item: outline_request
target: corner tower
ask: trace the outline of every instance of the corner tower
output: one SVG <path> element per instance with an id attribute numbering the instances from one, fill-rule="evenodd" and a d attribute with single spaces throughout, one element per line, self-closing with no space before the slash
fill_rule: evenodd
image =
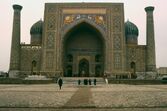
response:
<path id="1" fill-rule="evenodd" d="M 155 57 L 156 59 L 155 54 L 155 47 L 154 32 L 154 24 L 153 15 L 154 7 L 150 6 L 148 7 L 145 8 L 145 9 L 147 16 L 147 23 L 146 27 L 147 31 L 146 38 L 147 43 L 146 44 L 146 71 L 149 72 L 155 72 L 156 70 L 156 64 Z"/>
<path id="2" fill-rule="evenodd" d="M 22 7 L 23 6 L 17 5 L 13 5 L 14 12 L 13 23 L 12 38 L 11 50 L 10 61 L 9 76 L 12 77 L 14 77 L 17 73 L 18 75 L 18 73 L 20 69 L 20 23 L 21 19 L 20 21 L 21 12 L 20 14 Z"/>

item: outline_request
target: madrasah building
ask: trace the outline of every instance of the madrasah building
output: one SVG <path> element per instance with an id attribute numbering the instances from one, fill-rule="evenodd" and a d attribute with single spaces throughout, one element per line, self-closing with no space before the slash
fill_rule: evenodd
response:
<path id="1" fill-rule="evenodd" d="M 13 5 L 14 12 L 12 37 L 11 48 L 10 62 L 9 75 L 11 77 L 18 77 L 24 75 L 38 74 L 47 76 L 48 77 L 54 77 L 60 75 L 66 77 L 102 77 L 105 73 L 107 77 L 118 78 L 135 78 L 139 75 L 154 75 L 156 72 L 156 65 L 154 31 L 154 24 L 153 15 L 154 7 L 150 6 L 145 8 L 147 22 L 146 25 L 146 45 L 138 45 L 138 39 L 139 31 L 136 25 L 130 21 L 124 22 L 124 3 L 46 3 L 44 13 L 44 21 L 40 20 L 33 24 L 30 30 L 31 40 L 30 44 L 24 44 L 20 42 L 21 35 L 20 37 L 21 14 L 22 6 L 18 5 Z"/>

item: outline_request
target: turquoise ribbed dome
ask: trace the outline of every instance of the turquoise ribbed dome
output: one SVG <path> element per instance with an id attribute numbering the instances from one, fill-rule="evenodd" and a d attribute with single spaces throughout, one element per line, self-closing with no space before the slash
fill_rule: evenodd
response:
<path id="1" fill-rule="evenodd" d="M 133 23 L 128 20 L 125 24 L 125 36 L 128 37 L 129 35 L 133 35 L 138 36 L 139 34 L 139 32 L 137 26 Z"/>
<path id="2" fill-rule="evenodd" d="M 40 20 L 38 21 L 34 24 L 32 26 L 30 30 L 30 34 L 32 35 L 33 34 L 42 34 L 42 30 L 43 22 L 44 21 Z"/>

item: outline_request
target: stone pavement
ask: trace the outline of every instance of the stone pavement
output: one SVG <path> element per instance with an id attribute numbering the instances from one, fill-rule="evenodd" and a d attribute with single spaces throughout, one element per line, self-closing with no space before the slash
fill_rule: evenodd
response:
<path id="1" fill-rule="evenodd" d="M 79 108 L 73 109 L 75 108 L 71 109 L 63 109 L 49 108 L 0 108 L 0 111 L 167 111 L 167 108 Z"/>
<path id="2" fill-rule="evenodd" d="M 74 107 L 72 108 L 77 107 L 95 107 L 94 104 L 92 96 L 92 94 L 89 87 L 88 87 L 82 86 L 84 87 L 80 87 L 78 90 L 71 98 L 64 106 L 64 108 L 69 107 Z"/>
<path id="3" fill-rule="evenodd" d="M 86 111 L 167 111 L 167 85 L 129 85 L 117 84 L 90 86 L 78 86 L 73 84 L 69 85 L 67 84 L 63 85 L 62 91 L 61 89 L 60 91 L 58 85 L 54 84 L 48 84 L 44 85 L 0 85 L 0 111 L 81 111 L 79 110 Z"/>

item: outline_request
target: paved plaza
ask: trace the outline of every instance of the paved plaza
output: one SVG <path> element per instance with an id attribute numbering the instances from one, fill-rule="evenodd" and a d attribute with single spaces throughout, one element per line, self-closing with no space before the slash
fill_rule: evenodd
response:
<path id="1" fill-rule="evenodd" d="M 167 111 L 167 85 L 130 85 L 116 84 L 112 84 L 106 85 L 106 84 L 94 86 L 80 86 L 73 84 L 67 85 L 69 84 L 64 84 L 62 90 L 59 90 L 58 84 L 46 84 L 44 85 L 0 85 L 0 111 L 77 111 L 81 110 L 86 111 L 144 111 Z"/>

